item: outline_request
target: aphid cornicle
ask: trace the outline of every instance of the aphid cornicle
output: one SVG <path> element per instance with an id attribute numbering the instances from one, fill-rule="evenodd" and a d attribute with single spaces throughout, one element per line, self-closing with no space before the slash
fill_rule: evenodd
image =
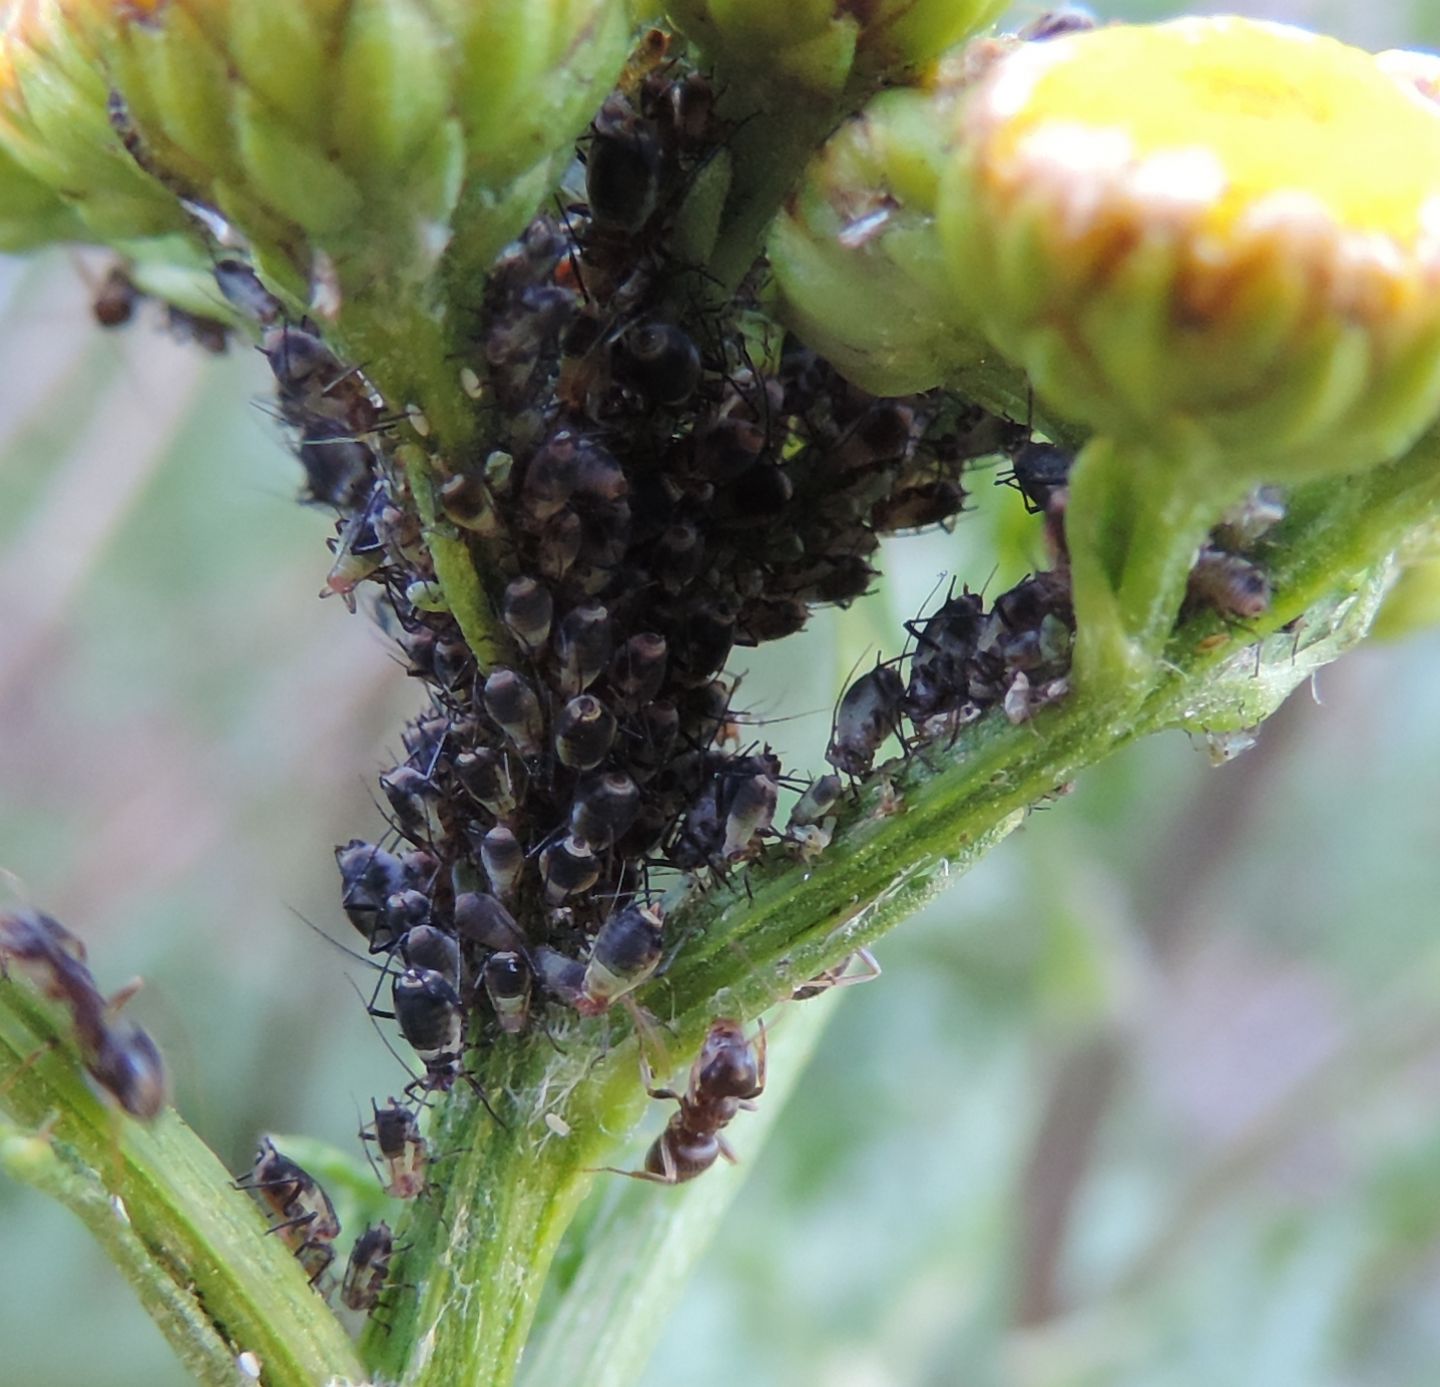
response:
<path id="1" fill-rule="evenodd" d="M 649 1148 L 642 1171 L 614 1171 L 635 1178 L 670 1185 L 684 1183 L 706 1172 L 722 1157 L 733 1164 L 737 1159 L 721 1134 L 740 1109 L 753 1109 L 766 1084 L 766 1048 L 763 1024 L 755 1041 L 748 1040 L 740 1022 L 721 1018 L 712 1024 L 692 1068 L 686 1093 L 646 1086 L 651 1098 L 675 1100 L 679 1106 L 659 1138 Z"/>
<path id="2" fill-rule="evenodd" d="M 425 1189 L 428 1160 L 428 1150 L 415 1114 L 392 1099 L 383 1109 L 372 1102 L 373 1121 L 368 1128 L 362 1128 L 359 1134 L 363 1142 L 374 1142 L 385 1170 L 384 1189 L 393 1197 L 405 1200 L 416 1198 Z"/>
<path id="3" fill-rule="evenodd" d="M 350 1310 L 369 1312 L 377 1304 L 389 1271 L 393 1248 L 392 1232 L 386 1222 L 382 1221 L 365 1229 L 354 1243 L 342 1282 L 341 1299 Z"/>
<path id="4" fill-rule="evenodd" d="M 270 1231 L 277 1233 L 309 1273 L 312 1283 L 316 1282 L 334 1259 L 333 1243 L 340 1231 L 340 1224 L 328 1195 L 315 1179 L 297 1164 L 280 1153 L 268 1136 L 261 1138 L 253 1167 L 237 1184 L 255 1193 L 278 1222 L 273 1223 Z"/>

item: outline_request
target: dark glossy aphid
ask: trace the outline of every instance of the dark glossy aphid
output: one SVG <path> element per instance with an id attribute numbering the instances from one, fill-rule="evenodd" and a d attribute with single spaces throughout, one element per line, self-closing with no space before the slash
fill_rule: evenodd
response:
<path id="1" fill-rule="evenodd" d="M 601 864 L 589 844 L 573 835 L 569 835 L 545 848 L 540 855 L 540 868 L 547 903 L 559 906 L 569 897 L 585 891 L 594 885 L 599 876 Z"/>
<path id="2" fill-rule="evenodd" d="M 631 325 L 615 343 L 611 351 L 612 368 L 618 378 L 655 404 L 674 407 L 683 404 L 693 396 L 701 380 L 701 359 L 699 350 L 688 335 L 670 323 L 642 322 Z"/>
<path id="3" fill-rule="evenodd" d="M 386 905 L 391 895 L 407 889 L 409 883 L 404 867 L 396 856 L 374 844 L 354 839 L 334 851 L 342 882 L 342 905 L 350 922 L 370 943 L 371 953 L 388 950 L 396 942 L 397 934 L 386 920 Z"/>
<path id="4" fill-rule="evenodd" d="M 466 942 L 485 949 L 500 951 L 524 950 L 525 944 L 524 935 L 511 912 L 494 896 L 475 892 L 466 892 L 455 897 L 454 920 L 457 935 Z"/>
<path id="5" fill-rule="evenodd" d="M 591 955 L 586 964 L 578 995 L 573 1002 L 574 1008 L 584 1016 L 597 1015 L 642 984 L 653 974 L 661 959 L 663 942 L 661 913 L 657 907 L 632 904 L 613 914 L 603 923 L 592 944 Z"/>
<path id="6" fill-rule="evenodd" d="M 869 772 L 879 746 L 892 734 L 898 735 L 900 711 L 905 694 L 905 685 L 897 671 L 889 665 L 879 665 L 851 685 L 840 701 L 826 759 L 842 773 L 857 777 Z"/>
<path id="7" fill-rule="evenodd" d="M 588 688 L 606 668 L 612 653 L 611 619 L 607 609 L 600 604 L 589 604 L 573 609 L 565 615 L 555 630 L 553 644 L 559 668 L 558 689 L 568 697 L 573 697 Z"/>
<path id="8" fill-rule="evenodd" d="M 495 897 L 503 901 L 511 899 L 516 891 L 525 863 L 524 849 L 513 832 L 506 825 L 498 824 L 485 833 L 480 844 L 481 863 Z"/>
<path id="9" fill-rule="evenodd" d="M 1074 453 L 1053 444 L 1029 441 L 1013 453 L 1011 473 L 999 479 L 999 484 L 1010 485 L 1021 492 L 1028 513 L 1037 514 L 1045 511 L 1055 492 L 1067 486 L 1070 472 L 1074 462 Z"/>
<path id="10" fill-rule="evenodd" d="M 309 1273 L 312 1283 L 318 1280 L 334 1259 L 333 1243 L 341 1230 L 330 1199 L 318 1182 L 296 1163 L 280 1153 L 268 1136 L 261 1138 L 253 1167 L 237 1184 L 255 1193 L 274 1220 L 270 1230 L 278 1234 Z"/>
<path id="11" fill-rule="evenodd" d="M 370 1126 L 361 1130 L 359 1134 L 363 1142 L 373 1142 L 385 1170 L 384 1189 L 392 1197 L 407 1200 L 417 1197 L 425 1188 L 428 1159 L 428 1151 L 415 1114 L 392 1099 L 383 1109 L 372 1102 L 373 1119 Z"/>
<path id="12" fill-rule="evenodd" d="M 482 980 L 485 993 L 491 1004 L 501 1031 L 507 1034 L 517 1034 L 523 1032 L 528 1022 L 530 1006 L 532 975 L 523 955 L 519 952 L 501 951 L 490 954 L 482 968 Z"/>
<path id="13" fill-rule="evenodd" d="M 609 753 L 616 734 L 616 719 L 599 699 L 589 694 L 583 694 L 570 700 L 556 716 L 554 738 L 556 754 L 561 764 L 576 770 L 591 770 L 599 766 Z"/>
<path id="14" fill-rule="evenodd" d="M 456 776 L 464 790 L 496 818 L 504 819 L 514 813 L 519 801 L 509 759 L 503 751 L 483 746 L 458 754 L 451 763 Z"/>
<path id="15" fill-rule="evenodd" d="M 423 843 L 428 841 L 432 835 L 431 813 L 437 797 L 437 789 L 424 773 L 408 765 L 402 765 L 379 777 L 379 784 L 395 815 L 395 824 L 403 835 L 413 841 Z"/>
<path id="16" fill-rule="evenodd" d="M 485 682 L 483 694 L 486 711 L 524 757 L 536 757 L 543 751 L 544 718 L 539 701 L 533 688 L 514 670 L 499 668 L 492 672 Z"/>
<path id="17" fill-rule="evenodd" d="M 633 778 L 621 771 L 607 774 L 596 773 L 585 777 L 577 785 L 572 805 L 570 823 L 571 833 L 596 849 L 605 849 L 625 835 L 635 821 L 640 807 L 640 791 Z"/>
<path id="18" fill-rule="evenodd" d="M 626 99 L 618 94 L 608 98 L 595 118 L 592 138 L 586 152 L 586 193 L 591 215 L 599 226 L 625 232 L 637 231 L 650 219 L 658 205 L 664 154 L 651 124 L 638 117 Z"/>
<path id="19" fill-rule="evenodd" d="M 400 941 L 400 951 L 406 965 L 413 970 L 438 972 L 458 992 L 461 985 L 462 971 L 459 943 L 456 937 L 428 924 L 421 924 L 410 929 Z"/>
<path id="20" fill-rule="evenodd" d="M 395 978 L 392 988 L 393 1013 L 403 1035 L 425 1067 L 423 1086 L 426 1091 L 449 1091 L 459 1075 L 463 1038 L 464 1012 L 460 997 L 446 977 L 434 970 L 408 968 Z"/>
<path id="21" fill-rule="evenodd" d="M 966 591 L 949 597 L 943 605 L 920 625 L 911 624 L 907 627 L 915 636 L 917 645 L 911 665 L 904 706 L 907 715 L 918 721 L 938 710 L 966 700 L 969 663 L 976 655 L 985 621 L 980 595 Z"/>
<path id="22" fill-rule="evenodd" d="M 367 387 L 356 371 L 346 367 L 317 336 L 301 328 L 285 326 L 269 329 L 262 339 L 260 348 L 275 375 L 281 407 L 287 418 L 303 430 L 314 420 L 331 420 L 355 434 L 367 433 L 374 428 L 378 414 Z"/>
<path id="23" fill-rule="evenodd" d="M 758 848 L 760 838 L 771 829 L 778 800 L 778 782 L 773 774 L 763 772 L 737 778 L 728 797 L 721 854 L 726 863 L 735 863 L 753 855 Z"/>
<path id="24" fill-rule="evenodd" d="M 502 618 L 507 627 L 523 647 L 533 653 L 543 648 L 549 637 L 553 616 L 553 601 L 547 588 L 535 578 L 521 577 L 509 582 L 502 599 Z"/>
<path id="25" fill-rule="evenodd" d="M 168 1076 L 161 1054 L 148 1033 L 129 1022 L 113 1021 L 101 1028 L 95 1045 L 82 1047 L 87 1071 L 99 1086 L 127 1112 L 143 1120 L 152 1120 L 162 1111 L 169 1099 Z"/>
<path id="26" fill-rule="evenodd" d="M 350 1310 L 369 1312 L 377 1304 L 389 1272 L 393 1249 L 393 1234 L 386 1222 L 382 1221 L 365 1229 L 355 1242 L 342 1280 L 341 1299 Z"/>
<path id="27" fill-rule="evenodd" d="M 1223 616 L 1244 620 L 1259 617 L 1270 608 L 1271 592 L 1268 577 L 1258 565 L 1240 556 L 1223 552 L 1207 546 L 1201 550 L 1188 579 L 1189 601 L 1210 607 Z"/>
<path id="28" fill-rule="evenodd" d="M 635 1178 L 671 1185 L 684 1183 L 704 1173 L 722 1157 L 733 1164 L 737 1159 L 720 1133 L 741 1109 L 753 1109 L 765 1086 L 765 1034 L 762 1026 L 755 1041 L 748 1040 L 740 1022 L 721 1018 L 713 1022 L 690 1072 L 686 1093 L 646 1086 L 652 1098 L 675 1100 L 679 1105 L 664 1131 L 647 1152 L 643 1171 L 616 1171 Z"/>

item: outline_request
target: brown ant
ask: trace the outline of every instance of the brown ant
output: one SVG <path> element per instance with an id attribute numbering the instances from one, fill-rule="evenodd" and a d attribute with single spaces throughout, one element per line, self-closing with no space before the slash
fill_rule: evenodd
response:
<path id="1" fill-rule="evenodd" d="M 651 1088 L 648 1065 L 644 1065 L 647 1092 L 653 1099 L 674 1099 L 680 1107 L 647 1152 L 643 1171 L 625 1171 L 610 1166 L 603 1170 L 661 1184 L 676 1185 L 696 1178 L 722 1157 L 733 1164 L 738 1160 L 720 1132 L 741 1109 L 753 1110 L 766 1082 L 766 1037 L 763 1021 L 754 1042 L 746 1038 L 741 1022 L 724 1018 L 713 1021 L 690 1072 L 688 1088 L 682 1096 L 672 1090 Z"/>

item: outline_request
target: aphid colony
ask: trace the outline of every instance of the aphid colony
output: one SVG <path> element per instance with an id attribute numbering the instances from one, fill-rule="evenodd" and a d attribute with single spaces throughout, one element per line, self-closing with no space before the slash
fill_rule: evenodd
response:
<path id="1" fill-rule="evenodd" d="M 81 1065 L 102 1095 L 135 1117 L 148 1120 L 157 1116 L 167 1101 L 168 1084 L 163 1060 L 153 1040 L 143 1029 L 119 1015 L 120 1009 L 139 986 L 134 983 L 108 999 L 101 994 L 87 965 L 84 944 L 50 916 L 32 911 L 0 914 L 0 970 L 21 972 L 46 996 L 68 1009 Z"/>
<path id="2" fill-rule="evenodd" d="M 868 590 L 881 534 L 948 522 L 964 509 L 966 465 L 1005 452 L 1028 506 L 1045 513 L 1055 564 L 986 604 L 967 588 L 912 625 L 913 653 L 864 673 L 841 698 L 827 759 L 845 777 L 868 774 L 881 744 L 908 722 L 916 738 L 940 740 L 997 705 L 1016 723 L 1065 694 L 1073 627 L 1062 525 L 1069 455 L 941 391 L 893 400 L 870 397 L 768 322 L 760 269 L 725 303 L 681 248 L 694 242 L 728 136 L 708 80 L 668 54 L 665 35 L 653 31 L 596 117 L 561 193 L 498 258 L 457 337 L 457 382 L 474 402 L 477 440 L 456 451 L 409 402 L 380 399 L 358 363 L 342 363 L 308 322 L 292 323 L 240 258 L 215 265 L 218 293 L 257 329 L 306 476 L 305 499 L 334 511 L 336 531 L 326 589 L 352 606 L 367 592 L 429 702 L 403 732 L 404 760 L 380 777 L 390 832 L 336 848 L 342 908 L 389 980 L 389 1010 L 422 1070 L 362 1134 L 392 1195 L 414 1198 L 426 1179 L 415 1108 L 464 1079 L 466 1050 L 520 1033 L 546 1002 L 599 1016 L 653 975 L 667 947 L 657 871 L 715 881 L 777 840 L 808 860 L 825 851 L 844 784 L 839 774 L 807 782 L 783 832 L 774 827 L 783 768 L 767 747 L 740 744 L 731 652 L 798 632 L 816 605 L 848 603 Z M 734 1021 L 715 1021 L 668 1127 L 647 1158 L 645 1177 L 673 1184 L 694 1177 L 726 1152 L 719 1130 L 764 1087 L 764 1050 Z M 445 602 L 402 458 L 422 456 L 441 533 L 469 547 L 504 656 L 481 667 Z M 328 1268 L 339 1224 L 315 1181 L 264 1142 L 248 1180 L 313 1278 Z M 372 1306 L 390 1260 L 389 1230 L 383 1224 L 360 1237 L 342 1292 L 347 1304 Z M 1217 560 L 1197 567 L 1194 596 L 1224 606 L 1246 560 L 1216 543 Z M 128 311 L 117 284 L 105 312 L 120 322 Z"/>

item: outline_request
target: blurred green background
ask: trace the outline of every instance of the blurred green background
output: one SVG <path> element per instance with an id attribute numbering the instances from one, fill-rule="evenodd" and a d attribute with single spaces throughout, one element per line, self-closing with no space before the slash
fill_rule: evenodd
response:
<path id="1" fill-rule="evenodd" d="M 806 1078 L 664 1334 L 643 1387 L 985 1387 L 1295 1387 L 1431 1384 L 1440 1378 L 1440 871 L 1439 636 L 1353 655 L 1288 704 L 1250 752 L 1218 770 L 1183 736 L 1143 744 L 1090 774 L 880 950 L 883 980 L 848 992 Z M 266 409 L 264 363 L 243 348 L 215 361 L 172 343 L 152 320 L 106 337 L 87 315 L 97 263 L 62 254 L 0 264 L 0 856 L 27 896 L 84 934 L 103 987 L 145 976 L 135 1010 L 173 1060 L 182 1111 L 234 1169 L 247 1164 L 258 1131 L 302 1131 L 354 1150 L 357 1110 L 405 1082 L 354 998 L 343 962 L 293 919 L 292 907 L 344 938 L 330 846 L 379 828 L 370 790 L 417 699 L 375 628 L 316 595 L 327 570 L 325 518 L 292 504 L 299 476 Z M 67 1214 L 27 1190 L 0 1182 L 0 1382 L 10 1387 L 166 1387 L 186 1380 L 122 1283 Z M 973 585 L 1016 578 L 1041 542 L 1012 495 L 978 480 L 979 508 L 955 530 L 892 543 L 884 589 L 775 652 L 738 656 L 746 698 L 789 765 L 819 767 L 834 691 L 857 656 L 900 645 L 900 624 L 950 572 Z M 1430 0 L 1301 0 L 1228 8 L 1311 24 L 1373 48 L 1440 43 L 1440 9 Z M 1128 18 L 1176 11 L 1137 0 L 1103 8 Z"/>

